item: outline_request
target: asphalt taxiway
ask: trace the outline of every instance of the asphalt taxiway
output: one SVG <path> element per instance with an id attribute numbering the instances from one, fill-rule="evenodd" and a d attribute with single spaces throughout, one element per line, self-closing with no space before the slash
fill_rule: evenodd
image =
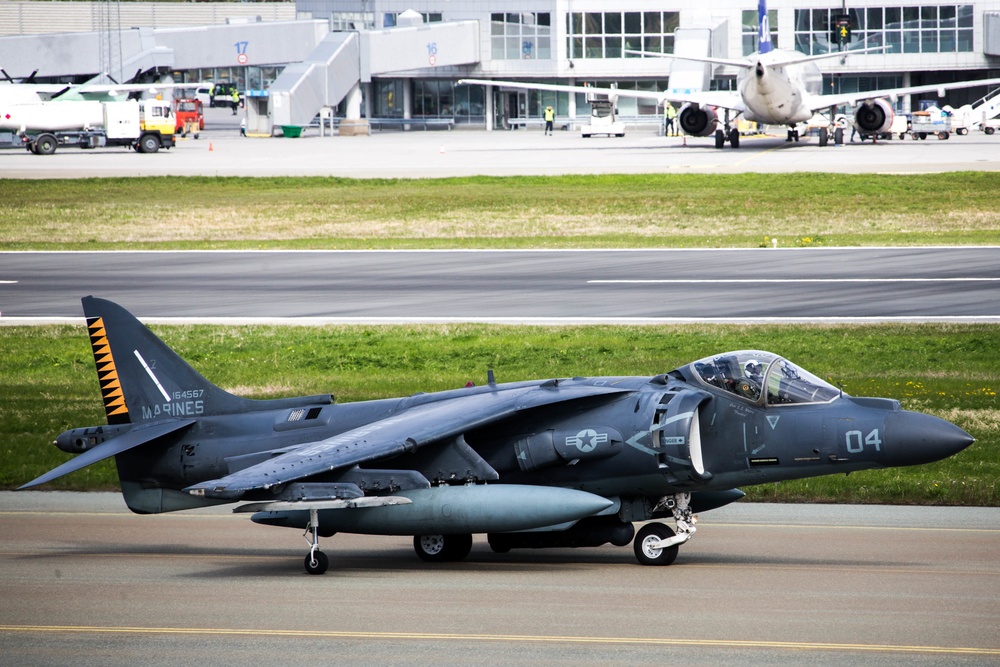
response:
<path id="1" fill-rule="evenodd" d="M 714 138 L 662 137 L 648 127 L 630 130 L 625 137 L 596 137 L 584 139 L 575 131 L 559 131 L 547 137 L 541 129 L 517 130 L 385 131 L 362 137 L 319 136 L 317 128 L 309 128 L 301 138 L 240 138 L 237 118 L 224 110 L 208 109 L 206 116 L 207 129 L 197 138 L 179 138 L 177 148 L 144 156 L 125 149 L 82 150 L 62 147 L 52 156 L 35 156 L 23 150 L 0 150 L 0 178 L 72 178 L 125 176 L 332 176 L 350 178 L 396 178 L 623 173 L 768 173 L 810 171 L 842 173 L 929 173 L 961 170 L 1000 171 L 1000 133 L 989 136 L 977 131 L 943 141 L 933 138 L 918 142 L 911 139 L 819 146 L 817 137 L 806 137 L 800 142 L 785 142 L 784 134 L 744 138 L 739 149 L 714 149 Z"/>
<path id="2" fill-rule="evenodd" d="M 696 536 L 670 568 L 636 565 L 630 548 L 564 549 L 493 554 L 480 536 L 466 562 L 430 566 L 416 559 L 408 538 L 337 535 L 323 541 L 332 569 L 320 578 L 305 574 L 301 562 L 307 547 L 297 532 L 257 526 L 223 508 L 156 516 L 131 515 L 117 494 L 5 493 L 0 494 L 0 662 L 22 665 L 247 664 L 351 663 L 413 665 L 663 664 L 883 665 L 996 664 L 1000 657 L 1000 510 L 979 508 L 735 505 L 704 514 Z"/>

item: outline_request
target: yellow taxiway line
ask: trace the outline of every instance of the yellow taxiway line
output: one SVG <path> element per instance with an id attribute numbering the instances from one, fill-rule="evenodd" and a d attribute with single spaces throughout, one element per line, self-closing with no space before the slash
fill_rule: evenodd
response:
<path id="1" fill-rule="evenodd" d="M 334 639 L 442 641 L 518 643 L 564 643 L 568 644 L 633 645 L 714 648 L 843 651 L 879 653 L 897 653 L 1000 656 L 1000 648 L 959 647 L 802 642 L 626 637 L 605 637 L 440 633 L 286 630 L 267 629 L 134 627 L 0 625 L 0 632 L 22 632 L 29 633 L 166 635 L 284 637 Z"/>

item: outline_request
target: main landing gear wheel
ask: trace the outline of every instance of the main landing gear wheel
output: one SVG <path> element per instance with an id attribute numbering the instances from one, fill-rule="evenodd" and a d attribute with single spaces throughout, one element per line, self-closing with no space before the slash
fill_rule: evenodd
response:
<path id="1" fill-rule="evenodd" d="M 739 148 L 740 140 L 740 134 L 737 128 L 732 128 L 729 133 L 729 140 L 731 148 L 735 149 Z"/>
<path id="2" fill-rule="evenodd" d="M 674 537 L 675 533 L 666 525 L 659 523 L 650 523 L 641 528 L 636 535 L 634 541 L 634 552 L 639 562 L 644 565 L 658 565 L 663 566 L 672 564 L 677 557 L 679 550 L 677 545 L 666 548 L 660 548 L 656 546 L 662 541 Z"/>
<path id="3" fill-rule="evenodd" d="M 715 146 L 717 149 L 721 149 L 724 147 L 726 136 L 723 130 L 720 129 L 715 131 Z"/>
<path id="4" fill-rule="evenodd" d="M 309 574 L 316 575 L 324 574 L 327 570 L 329 565 L 329 560 L 325 553 L 319 550 L 306 555 L 304 562 L 305 569 Z"/>
<path id="5" fill-rule="evenodd" d="M 414 549 L 418 557 L 425 562 L 451 562 L 463 560 L 470 553 L 472 546 L 472 534 L 458 534 L 456 535 L 415 535 L 413 541 Z"/>
<path id="6" fill-rule="evenodd" d="M 819 146 L 824 147 L 828 145 L 829 133 L 827 128 L 821 127 L 819 130 Z"/>

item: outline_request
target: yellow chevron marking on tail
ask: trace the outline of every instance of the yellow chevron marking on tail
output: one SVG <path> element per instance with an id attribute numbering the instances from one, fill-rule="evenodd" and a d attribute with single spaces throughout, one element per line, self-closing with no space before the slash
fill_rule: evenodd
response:
<path id="1" fill-rule="evenodd" d="M 88 319 L 88 326 L 106 413 L 110 424 L 129 422 L 128 411 L 102 317 Z"/>

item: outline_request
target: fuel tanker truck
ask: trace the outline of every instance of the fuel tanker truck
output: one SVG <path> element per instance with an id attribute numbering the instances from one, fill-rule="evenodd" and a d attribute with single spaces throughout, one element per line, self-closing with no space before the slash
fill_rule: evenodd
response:
<path id="1" fill-rule="evenodd" d="M 0 129 L 15 132 L 29 152 L 40 155 L 52 155 L 59 146 L 73 146 L 85 149 L 109 146 L 125 146 L 142 153 L 154 153 L 161 148 L 172 148 L 175 144 L 175 124 L 170 102 L 156 99 L 121 101 L 55 101 L 12 105 L 0 110 Z"/>

